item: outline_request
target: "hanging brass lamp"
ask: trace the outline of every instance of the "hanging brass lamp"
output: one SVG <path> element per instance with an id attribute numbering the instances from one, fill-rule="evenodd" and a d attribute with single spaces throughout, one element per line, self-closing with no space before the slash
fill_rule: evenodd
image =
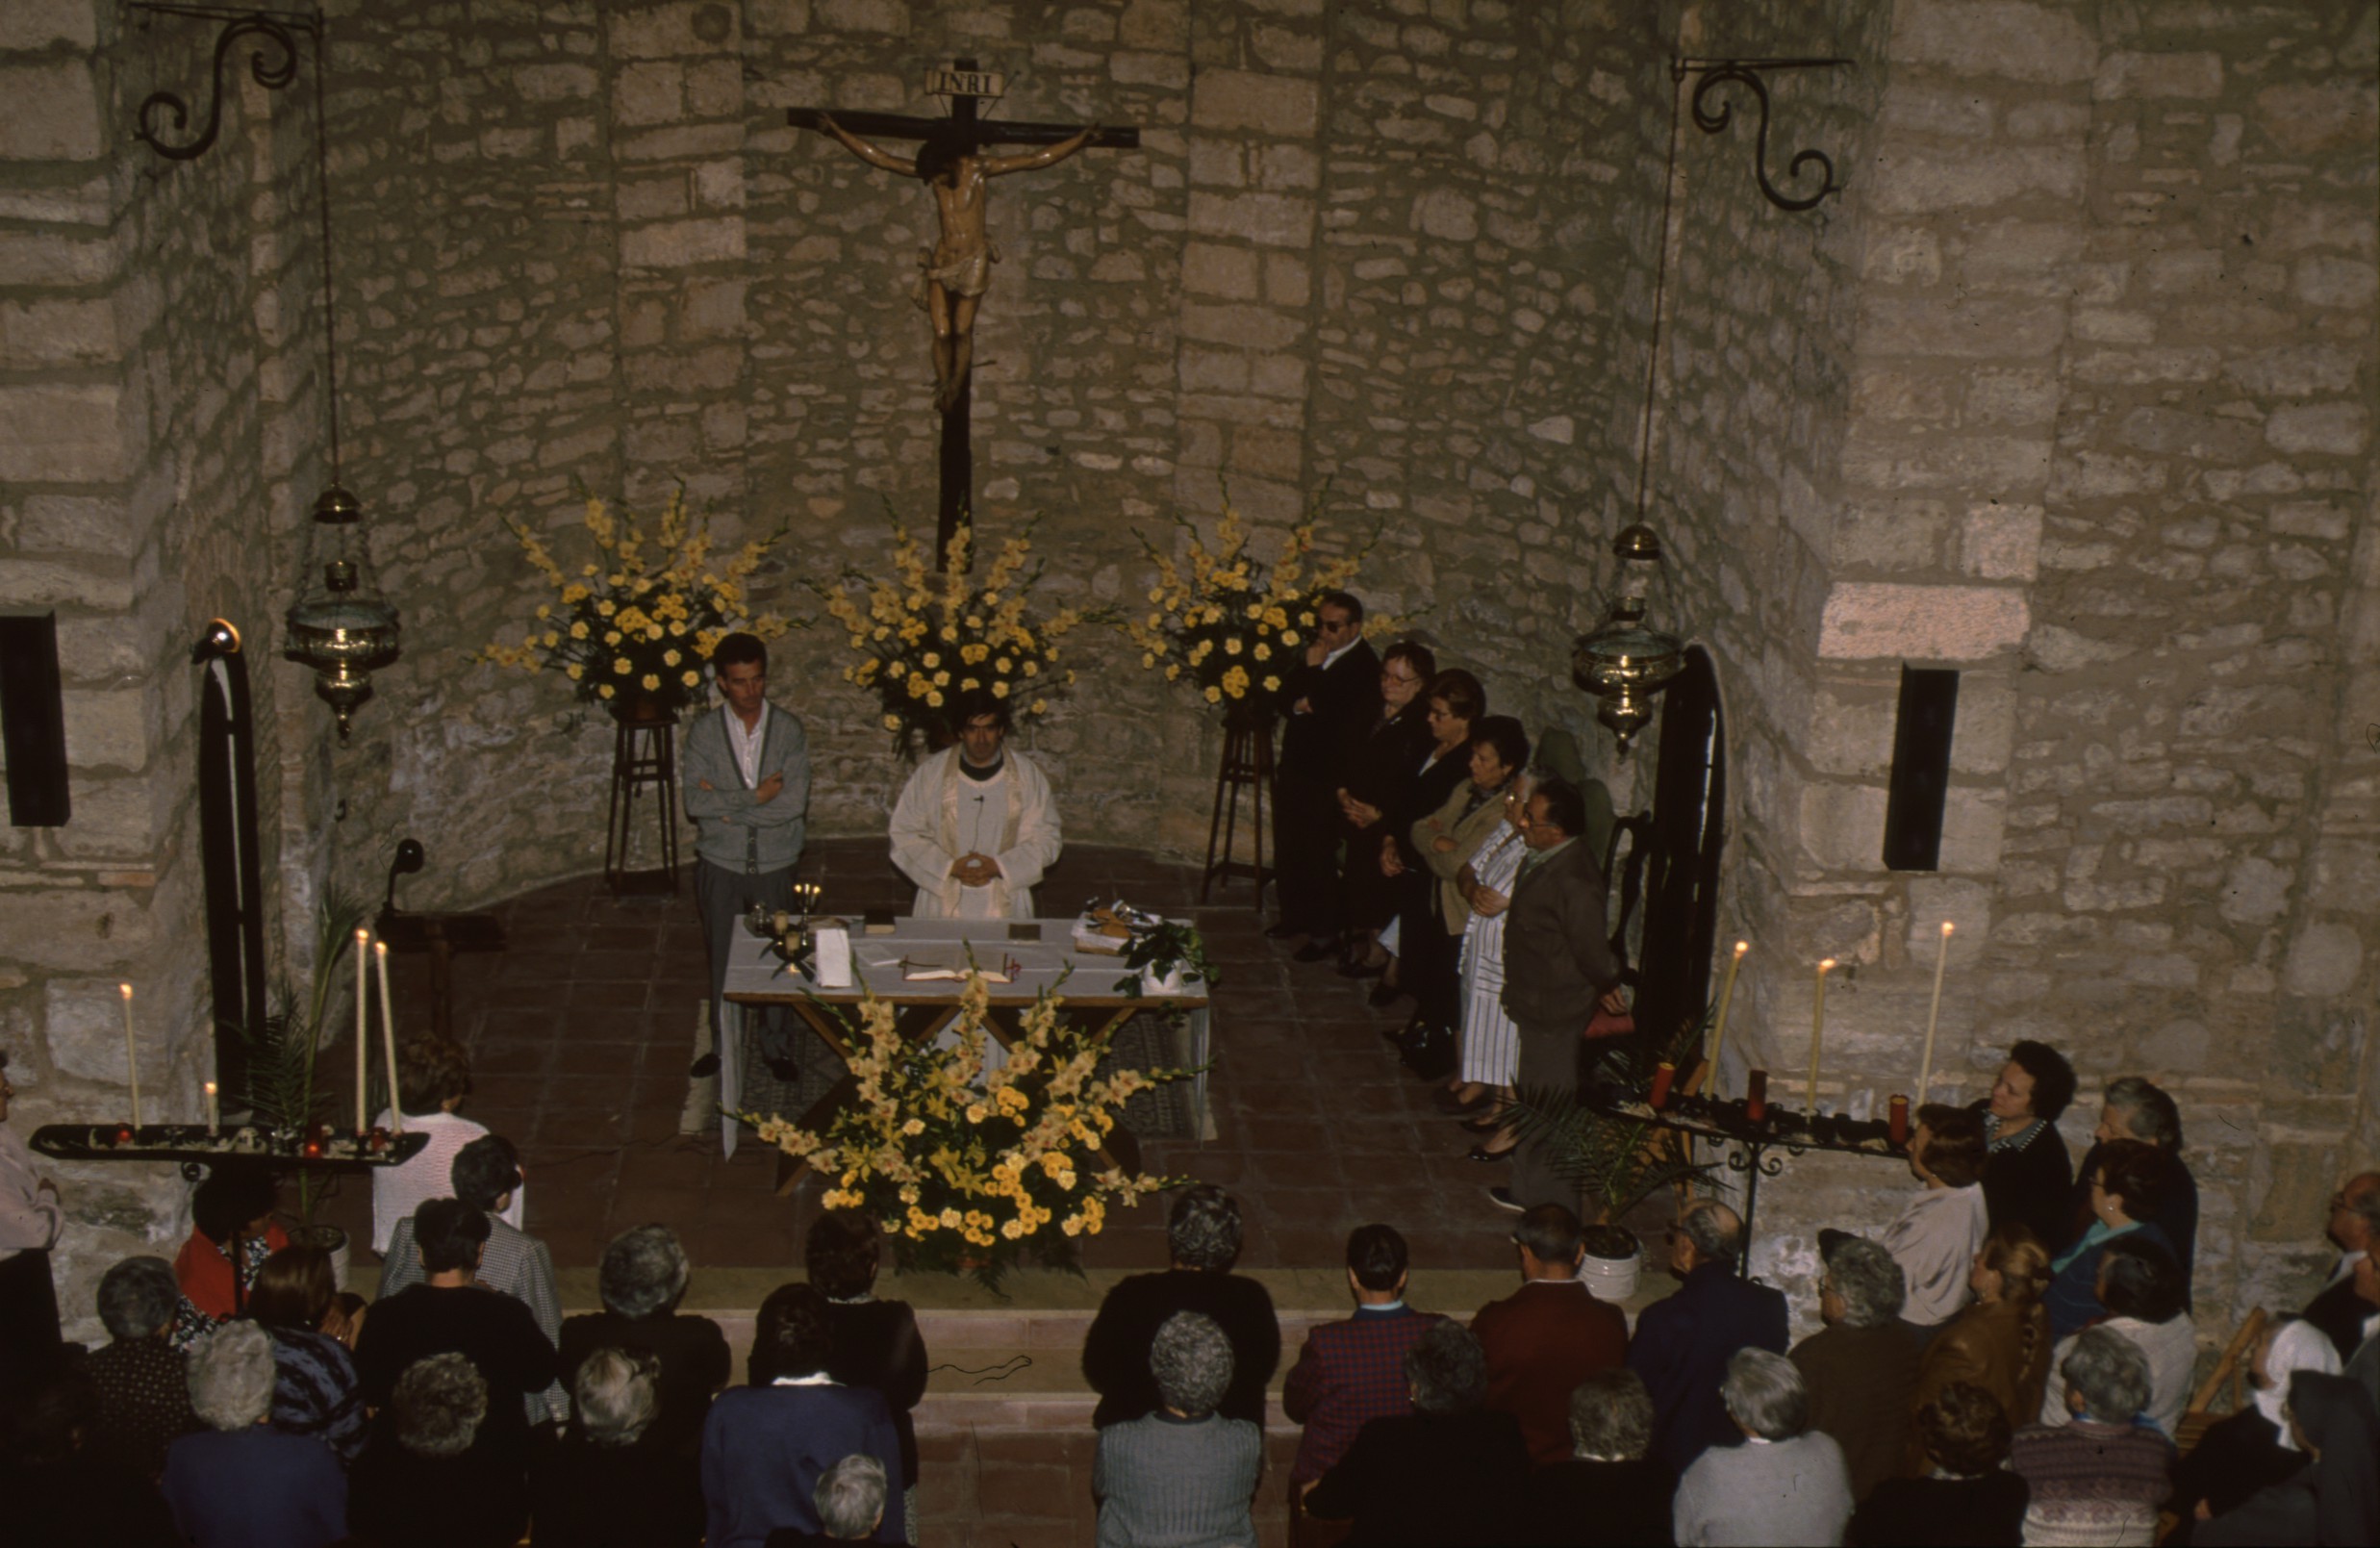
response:
<path id="1" fill-rule="evenodd" d="M 1663 555 L 1658 537 L 1640 520 L 1628 525 L 1615 538 L 1611 548 L 1619 564 L 1614 596 L 1602 625 L 1578 640 L 1572 659 L 1572 681 L 1599 701 L 1597 720 L 1614 732 L 1620 753 L 1626 753 L 1633 737 L 1651 720 L 1650 700 L 1678 674 L 1684 664 L 1684 644 L 1675 636 L 1649 625 L 1650 591 L 1660 575 Z"/>

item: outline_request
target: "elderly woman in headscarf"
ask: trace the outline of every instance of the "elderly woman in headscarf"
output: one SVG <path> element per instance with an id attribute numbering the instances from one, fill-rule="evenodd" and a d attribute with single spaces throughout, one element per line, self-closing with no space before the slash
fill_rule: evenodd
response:
<path id="1" fill-rule="evenodd" d="M 2291 1378 L 2286 1414 L 2299 1444 L 2313 1461 L 2288 1480 L 2260 1491 L 2235 1510 L 2197 1525 L 2190 1537 L 2195 1545 L 2294 1543 L 2325 1545 L 2367 1545 L 2380 1540 L 2380 1418 L 2367 1393 L 2350 1378 L 2302 1371 Z"/>
<path id="2" fill-rule="evenodd" d="M 2257 1342 L 2248 1370 L 2254 1403 L 2210 1426 L 2196 1446 L 2174 1466 L 2175 1494 L 2168 1507 L 2188 1523 L 2233 1511 L 2263 1488 L 2285 1482 L 2303 1468 L 2309 1459 L 2291 1433 L 2285 1410 L 2292 1377 L 2300 1371 L 2336 1376 L 2342 1368 L 2335 1346 L 2317 1325 L 2292 1315 L 2269 1323 Z"/>

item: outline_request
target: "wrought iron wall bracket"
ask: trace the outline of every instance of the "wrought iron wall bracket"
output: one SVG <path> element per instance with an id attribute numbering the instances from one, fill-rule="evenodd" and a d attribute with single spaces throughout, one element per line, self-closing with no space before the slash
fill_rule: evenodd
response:
<path id="1" fill-rule="evenodd" d="M 1815 148 L 1799 150 L 1787 164 L 1787 182 L 1803 183 L 1806 168 L 1814 168 L 1821 186 L 1808 197 L 1794 197 L 1781 190 L 1770 175 L 1768 152 L 1771 102 L 1765 74 L 1776 71 L 1839 67 L 1853 63 L 1845 59 L 1707 59 L 1681 57 L 1671 60 L 1672 82 L 1683 83 L 1688 75 L 1700 75 L 1690 101 L 1693 123 L 1707 134 L 1724 134 L 1732 122 L 1733 105 L 1712 95 L 1725 86 L 1735 85 L 1748 89 L 1758 108 L 1755 172 L 1761 194 L 1775 207 L 1785 212 L 1806 212 L 1844 187 L 1836 178 L 1833 159 Z"/>
<path id="2" fill-rule="evenodd" d="M 194 137 L 178 142 L 166 138 L 165 120 L 176 138 L 188 131 L 190 120 L 190 103 L 176 93 L 161 89 L 152 92 L 139 104 L 135 137 L 165 159 L 190 162 L 203 156 L 215 143 L 220 131 L 226 64 L 241 39 L 256 38 L 261 45 L 250 52 L 247 64 L 253 80 L 268 90 L 282 90 L 295 79 L 299 59 L 295 35 L 303 34 L 319 53 L 322 21 L 321 13 L 239 10 L 140 3 L 129 7 L 136 13 L 225 22 L 215 41 L 204 121 Z"/>

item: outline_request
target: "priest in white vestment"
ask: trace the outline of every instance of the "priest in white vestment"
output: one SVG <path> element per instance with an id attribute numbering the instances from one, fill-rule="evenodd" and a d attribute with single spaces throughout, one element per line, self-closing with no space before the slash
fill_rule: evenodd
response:
<path id="1" fill-rule="evenodd" d="M 1060 852 L 1063 838 L 1049 781 L 1034 762 L 1005 746 L 1010 723 L 1007 704 L 986 692 L 962 693 L 952 707 L 957 745 L 924 759 L 903 789 L 894 811 L 890 833 L 893 861 L 919 886 L 913 914 L 920 918 L 1021 919 L 1033 917 L 1032 889 Z"/>

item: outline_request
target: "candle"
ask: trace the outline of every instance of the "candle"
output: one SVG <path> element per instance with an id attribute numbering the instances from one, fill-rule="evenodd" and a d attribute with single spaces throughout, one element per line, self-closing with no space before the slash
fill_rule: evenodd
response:
<path id="1" fill-rule="evenodd" d="M 1767 1071 L 1760 1069 L 1754 1069 L 1748 1072 L 1745 1115 L 1748 1120 L 1756 1123 L 1764 1119 L 1766 1110 L 1765 1099 L 1766 1095 Z"/>
<path id="2" fill-rule="evenodd" d="M 359 926 L 355 932 L 355 1130 L 360 1133 L 367 1129 L 367 1086 L 368 1028 L 367 1022 L 367 949 L 369 938 L 368 929 Z"/>
<path id="3" fill-rule="evenodd" d="M 1936 1044 L 1936 1036 L 1950 938 L 1954 928 L 1952 922 L 1944 921 L 1940 927 L 1940 945 L 1934 980 L 1920 1076 L 1915 1094 L 1917 1101 L 1921 1104 L 1929 1100 L 1930 1075 Z"/>
<path id="4" fill-rule="evenodd" d="M 1708 1096 L 1716 1098 L 1719 1079 L 1719 1063 L 1732 999 L 1741 963 L 1749 949 L 1749 941 L 1738 941 L 1734 945 L 1732 958 L 1723 981 L 1708 1060 L 1709 1068 L 1704 1089 Z"/>
<path id="5" fill-rule="evenodd" d="M 133 1002 L 133 986 L 126 982 L 119 985 L 123 1010 L 132 1119 L 133 1126 L 138 1129 L 142 1123 L 140 1097 L 137 1064 L 137 1053 Z"/>
<path id="6" fill-rule="evenodd" d="M 389 976 L 389 946 L 384 940 L 374 945 L 383 1026 L 388 1099 L 392 1119 L 392 1132 L 403 1133 L 398 1097 L 397 1061 L 394 1038 L 394 1024 Z"/>
<path id="7" fill-rule="evenodd" d="M 1813 1006 L 1813 1023 L 1810 1060 L 1808 1104 L 1813 1116 L 1817 1110 L 1817 1089 L 1821 1056 L 1826 976 L 1836 964 L 1835 959 L 1827 958 L 1817 963 Z"/>
<path id="8" fill-rule="evenodd" d="M 1658 1064 L 1652 1082 L 1648 1104 L 1657 1111 L 1666 1105 L 1676 1075 L 1676 1068 L 1673 1062 L 1664 1060 Z"/>
<path id="9" fill-rule="evenodd" d="M 206 1126 L 211 1135 L 219 1131 L 220 1125 L 216 1083 L 213 1081 L 203 1082 Z"/>
<path id="10" fill-rule="evenodd" d="M 1888 1132 L 1891 1143 L 1897 1146 L 1907 1143 L 1910 1132 L 1910 1102 L 1907 1096 L 1893 1093 L 1888 1102 Z"/>

